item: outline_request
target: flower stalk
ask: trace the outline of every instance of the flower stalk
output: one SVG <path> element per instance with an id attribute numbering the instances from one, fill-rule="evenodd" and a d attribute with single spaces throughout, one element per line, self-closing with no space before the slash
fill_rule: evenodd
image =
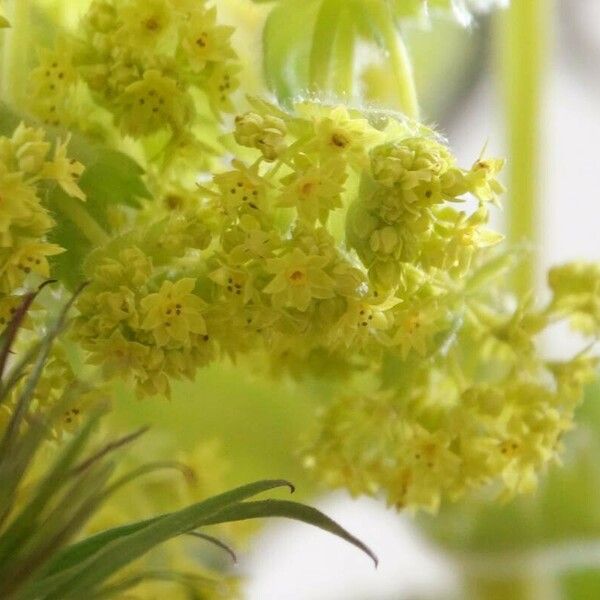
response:
<path id="1" fill-rule="evenodd" d="M 1 59 L 0 94 L 4 101 L 13 106 L 20 106 L 23 100 L 24 94 L 22 83 L 28 60 L 28 50 L 30 46 L 28 33 L 30 28 L 31 5 L 29 0 L 12 0 L 6 5 L 8 17 L 11 27 L 4 32 Z"/>
<path id="2" fill-rule="evenodd" d="M 541 119 L 551 11 L 544 0 L 514 0 L 508 10 L 499 17 L 499 48 L 509 153 L 510 158 L 508 187 L 512 198 L 508 204 L 507 223 L 508 241 L 513 244 L 527 243 L 537 249 L 539 238 L 539 203 L 541 171 L 540 141 Z M 524 260 L 515 273 L 515 284 L 518 292 L 526 293 L 535 287 L 536 269 L 535 257 Z"/>
<path id="3" fill-rule="evenodd" d="M 389 60 L 393 77 L 393 84 L 396 90 L 397 106 L 405 115 L 414 120 L 418 120 L 420 115 L 419 105 L 412 65 L 408 51 L 397 28 L 393 12 L 387 3 L 377 2 L 371 6 L 371 17 L 377 22 L 379 30 L 389 56 Z"/>

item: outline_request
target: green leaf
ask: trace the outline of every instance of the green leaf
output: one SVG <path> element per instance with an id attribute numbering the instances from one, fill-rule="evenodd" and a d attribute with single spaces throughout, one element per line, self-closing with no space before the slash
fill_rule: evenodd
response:
<path id="1" fill-rule="evenodd" d="M 48 568 L 48 572 L 54 574 L 43 579 L 27 591 L 26 598 L 35 598 L 44 591 L 48 600 L 55 599 L 79 598 L 100 584 L 113 574 L 157 545 L 167 540 L 198 528 L 208 517 L 232 504 L 253 496 L 259 493 L 283 486 L 293 487 L 289 482 L 282 480 L 267 480 L 246 485 L 188 507 L 179 511 L 144 521 L 106 531 L 67 548 L 57 556 Z"/>
<path id="2" fill-rule="evenodd" d="M 15 517 L 10 526 L 0 537 L 0 556 L 7 556 L 32 535 L 38 524 L 38 519 L 47 506 L 59 492 L 69 477 L 69 471 L 84 447 L 97 424 L 100 414 L 98 413 L 88 420 L 84 427 L 79 431 L 60 453 L 58 457 L 45 476 L 33 491 L 31 498 L 19 515 Z M 43 431 L 35 439 L 35 450 L 41 445 L 45 431 Z M 20 469 L 25 471 L 26 465 Z"/>
<path id="3" fill-rule="evenodd" d="M 104 587 L 90 596 L 91 600 L 99 600 L 115 598 L 120 598 L 122 593 L 146 581 L 154 581 L 171 582 L 176 583 L 190 591 L 189 600 L 197 600 L 198 596 L 196 591 L 198 584 L 217 586 L 222 582 L 196 573 L 189 573 L 173 571 L 164 571 L 155 570 L 153 571 L 148 571 L 128 577 Z"/>
<path id="4" fill-rule="evenodd" d="M 144 170 L 130 157 L 122 153 L 93 143 L 77 134 L 70 136 L 68 156 L 80 162 L 86 167 L 78 183 L 87 196 L 85 203 L 70 197 L 57 185 L 48 190 L 45 199 L 47 206 L 55 215 L 57 224 L 49 236 L 50 241 L 59 244 L 67 251 L 52 258 L 52 273 L 72 289 L 83 281 L 82 263 L 85 257 L 93 248 L 107 241 L 110 230 L 109 209 L 120 206 L 138 208 L 140 198 L 151 198 L 150 194 L 143 180 Z M 52 128 L 45 127 L 0 103 L 0 135 L 10 136 L 21 121 L 31 126 L 44 129 L 48 139 L 56 142 L 65 137 L 66 133 Z"/>
<path id="5" fill-rule="evenodd" d="M 372 559 L 376 568 L 378 564 L 378 558 L 368 546 L 351 534 L 330 518 L 318 510 L 310 506 L 295 502 L 269 499 L 261 501 L 243 502 L 230 506 L 205 520 L 203 525 L 207 525 L 258 518 L 282 517 L 299 521 L 319 528 L 339 537 L 358 548 Z"/>
<path id="6" fill-rule="evenodd" d="M 190 532 L 188 535 L 192 536 L 205 541 L 222 550 L 228 554 L 234 563 L 237 563 L 237 556 L 234 550 L 228 545 L 219 539 L 210 535 L 198 532 Z"/>
<path id="7" fill-rule="evenodd" d="M 58 187 L 53 188 L 48 195 L 47 202 L 49 206 L 57 215 L 57 226 L 51 231 L 50 240 L 65 248 L 66 252 L 56 256 L 53 261 L 53 273 L 68 286 L 73 287 L 83 280 L 82 264 L 86 256 L 94 247 L 102 242 L 102 233 L 111 230 L 108 212 L 113 207 L 119 206 L 139 207 L 139 198 L 148 198 L 150 195 L 142 179 L 143 171 L 139 165 L 126 155 L 112 150 L 87 146 L 80 142 L 71 144 L 69 154 L 84 164 L 86 168 L 80 179 L 79 183 L 87 198 L 85 203 L 69 197 Z M 73 209 L 87 215 L 88 224 L 84 215 L 81 221 L 73 217 Z"/>

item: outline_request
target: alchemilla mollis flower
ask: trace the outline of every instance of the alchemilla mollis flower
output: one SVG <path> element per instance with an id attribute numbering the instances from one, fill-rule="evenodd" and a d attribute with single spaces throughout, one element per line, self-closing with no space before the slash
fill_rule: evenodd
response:
<path id="1" fill-rule="evenodd" d="M 327 375 L 344 391 L 324 408 L 312 442 L 307 442 L 306 461 L 323 480 L 359 493 L 384 493 L 392 505 L 435 510 L 444 499 L 453 499 L 484 486 L 494 486 L 503 498 L 532 489 L 541 470 L 558 455 L 562 434 L 569 429 L 584 383 L 593 371 L 594 359 L 551 363 L 538 354 L 534 340 L 553 322 L 565 317 L 587 334 L 598 334 L 596 277 L 589 267 L 564 267 L 551 273 L 552 300 L 543 308 L 529 302 L 514 303 L 505 277 L 510 260 L 495 249 L 503 237 L 488 227 L 488 218 L 504 188 L 497 180 L 504 161 L 482 156 L 469 167 L 460 166 L 446 143 L 428 129 L 387 114 L 305 102 L 288 112 L 253 98 L 251 110 L 235 118 L 233 136 L 240 152 L 205 184 L 165 196 L 172 200 L 144 214 L 144 223 L 91 255 L 85 269 L 91 283 L 80 299 L 76 334 L 94 364 L 103 365 L 107 374 L 131 380 L 140 395 L 169 392 L 169 380 L 194 376 L 195 371 L 223 354 L 295 379 Z"/>

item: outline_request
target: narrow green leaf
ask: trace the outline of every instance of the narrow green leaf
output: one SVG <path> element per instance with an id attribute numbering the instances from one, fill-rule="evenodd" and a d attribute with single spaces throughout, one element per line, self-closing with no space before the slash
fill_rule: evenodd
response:
<path id="1" fill-rule="evenodd" d="M 190 590 L 190 600 L 199 600 L 194 592 L 195 588 L 201 583 L 214 585 L 219 583 L 218 581 L 195 573 L 187 573 L 174 571 L 158 570 L 141 572 L 140 574 L 125 578 L 113 584 L 107 585 L 98 591 L 87 596 L 90 600 L 101 600 L 114 598 L 142 583 L 149 580 L 176 583 Z"/>
<path id="2" fill-rule="evenodd" d="M 206 541 L 224 551 L 229 555 L 234 563 L 237 563 L 237 556 L 234 550 L 229 546 L 219 539 L 210 535 L 199 532 L 190 532 L 188 535 L 192 536 L 199 539 Z"/>
<path id="3" fill-rule="evenodd" d="M 0 442 L 0 474 L 3 480 L 3 484 L 0 488 L 0 527 L 7 517 L 11 509 L 11 498 L 39 444 L 46 427 L 46 423 L 35 423 L 30 426 L 28 434 L 18 449 L 17 459 L 14 459 L 14 449 L 19 438 L 21 426 L 29 412 L 30 403 L 55 338 L 63 330 L 67 314 L 83 286 L 80 286 L 63 308 L 54 323 L 40 342 L 35 345 L 35 352 L 25 357 L 35 361 L 31 372 L 28 376 L 23 389 L 20 393 L 14 410 L 5 432 Z M 17 380 L 9 378 L 0 392 L 0 396 L 6 393 Z"/>
<path id="4" fill-rule="evenodd" d="M 40 285 L 37 290 L 23 295 L 22 300 L 11 320 L 3 330 L 0 336 L 0 382 L 6 367 L 7 360 L 21 325 L 32 303 L 45 286 L 54 282 L 49 280 Z M 0 403 L 3 401 L 0 396 Z"/>
<path id="5" fill-rule="evenodd" d="M 107 531 L 67 548 L 57 556 L 47 571 L 54 574 L 40 581 L 29 591 L 31 599 L 44 590 L 48 600 L 54 599 L 79 598 L 99 585 L 116 572 L 157 545 L 167 540 L 198 528 L 208 517 L 230 505 L 277 487 L 287 486 L 293 491 L 293 486 L 285 480 L 266 480 L 246 485 L 219 495 L 176 512 L 145 521 Z"/>
<path id="6" fill-rule="evenodd" d="M 351 534 L 330 518 L 315 508 L 297 502 L 269 499 L 261 501 L 242 502 L 228 507 L 205 520 L 203 525 L 208 525 L 243 520 L 261 518 L 282 517 L 300 521 L 312 525 L 339 537 L 358 548 L 372 559 L 376 568 L 378 564 L 378 558 L 364 543 Z"/>
<path id="7" fill-rule="evenodd" d="M 55 580 L 54 575 L 67 572 L 74 567 L 92 556 L 112 541 L 124 538 L 145 528 L 162 517 L 158 516 L 153 518 L 132 523 L 110 529 L 89 537 L 81 541 L 67 547 L 55 556 L 44 572 L 46 577 L 31 590 L 40 593 L 47 585 L 50 591 Z M 61 582 L 70 576 L 70 572 L 60 578 Z"/>
<path id="8" fill-rule="evenodd" d="M 62 496 L 54 509 L 47 514 L 36 529 L 34 534 L 26 542 L 17 555 L 10 555 L 8 565 L 9 569 L 3 574 L 1 579 L 4 593 L 10 598 L 13 591 L 19 590 L 19 600 L 24 597 L 22 590 L 29 582 L 38 580 L 39 573 L 52 555 L 67 543 L 79 532 L 101 505 L 103 497 L 102 492 L 113 472 L 114 464 L 99 464 L 96 468 L 85 473 L 81 477 L 74 479 L 73 484 L 63 489 Z"/>
<path id="9" fill-rule="evenodd" d="M 91 417 L 61 452 L 48 473 L 36 487 L 31 499 L 20 513 L 12 522 L 7 530 L 0 535 L 0 557 L 7 556 L 12 553 L 31 536 L 37 526 L 40 514 L 62 488 L 63 484 L 70 475 L 70 471 L 73 464 L 77 459 L 95 428 L 100 417 L 100 412 Z M 42 442 L 39 436 L 36 440 L 36 448 Z M 59 403 L 59 409 L 62 413 L 64 403 Z"/>
<path id="10" fill-rule="evenodd" d="M 91 456 L 75 467 L 72 474 L 79 474 L 90 468 L 94 464 L 101 460 L 109 454 L 133 442 L 148 431 L 148 427 L 142 427 L 132 433 L 110 442 Z"/>
<path id="11" fill-rule="evenodd" d="M 40 378 L 53 343 L 58 334 L 63 330 L 67 314 L 76 298 L 84 286 L 80 286 L 63 308 L 55 322 L 43 339 L 39 347 L 33 369 L 29 375 L 22 391 L 19 396 L 17 403 L 3 437 L 0 441 L 0 456 L 9 452 L 18 434 L 20 426 L 29 410 L 29 406 L 38 382 Z M 8 389 L 11 383 L 7 383 L 4 387 Z M 5 393 L 5 389 L 3 388 L 2 393 Z"/>

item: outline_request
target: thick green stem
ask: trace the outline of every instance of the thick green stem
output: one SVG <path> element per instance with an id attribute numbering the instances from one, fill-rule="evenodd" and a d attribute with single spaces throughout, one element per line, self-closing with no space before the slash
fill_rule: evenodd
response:
<path id="1" fill-rule="evenodd" d="M 552 2 L 545 0 L 513 0 L 509 9 L 500 18 L 500 58 L 502 65 L 503 86 L 510 162 L 508 187 L 510 196 L 507 220 L 508 241 L 512 243 L 530 243 L 536 250 L 539 241 L 540 145 L 541 111 Z M 535 288 L 536 264 L 533 257 L 521 264 L 515 275 L 515 284 L 519 293 L 527 292 Z"/>
<path id="2" fill-rule="evenodd" d="M 396 90 L 394 95 L 398 104 L 397 108 L 410 118 L 418 120 L 420 116 L 418 98 L 411 60 L 407 49 L 396 24 L 393 12 L 388 3 L 381 0 L 368 4 L 369 17 L 375 23 L 385 50 L 388 54 L 388 59 L 390 67 L 390 84 Z"/>
<path id="3" fill-rule="evenodd" d="M 7 13 L 12 27 L 4 32 L 4 42 L 1 71 L 0 92 L 2 100 L 13 106 L 21 106 L 25 99 L 26 92 L 24 86 L 26 80 L 31 12 L 30 0 L 13 0 L 7 4 Z"/>
<path id="4" fill-rule="evenodd" d="M 384 32 L 392 66 L 394 75 L 394 83 L 397 88 L 398 96 L 403 112 L 410 118 L 417 120 L 419 119 L 420 113 L 412 65 L 407 49 L 399 33 L 395 30 L 390 21 L 388 21 L 389 25 Z"/>
<path id="5" fill-rule="evenodd" d="M 88 240 L 93 244 L 97 246 L 104 246 L 109 240 L 109 236 L 97 222 L 83 207 L 81 201 L 72 198 L 65 195 L 61 195 L 60 201 L 55 203 L 55 208 L 74 223 Z"/>
<path id="6" fill-rule="evenodd" d="M 309 84 L 312 92 L 321 93 L 330 91 L 331 71 L 336 35 L 339 24 L 339 17 L 340 8 L 338 0 L 323 0 L 317 16 L 312 42 L 309 64 Z"/>
<path id="7" fill-rule="evenodd" d="M 335 55 L 336 57 L 334 79 L 334 89 L 341 98 L 349 101 L 353 98 L 354 84 L 355 46 L 355 27 L 350 13 L 346 8 L 340 16 L 340 22 L 335 42 Z"/>

